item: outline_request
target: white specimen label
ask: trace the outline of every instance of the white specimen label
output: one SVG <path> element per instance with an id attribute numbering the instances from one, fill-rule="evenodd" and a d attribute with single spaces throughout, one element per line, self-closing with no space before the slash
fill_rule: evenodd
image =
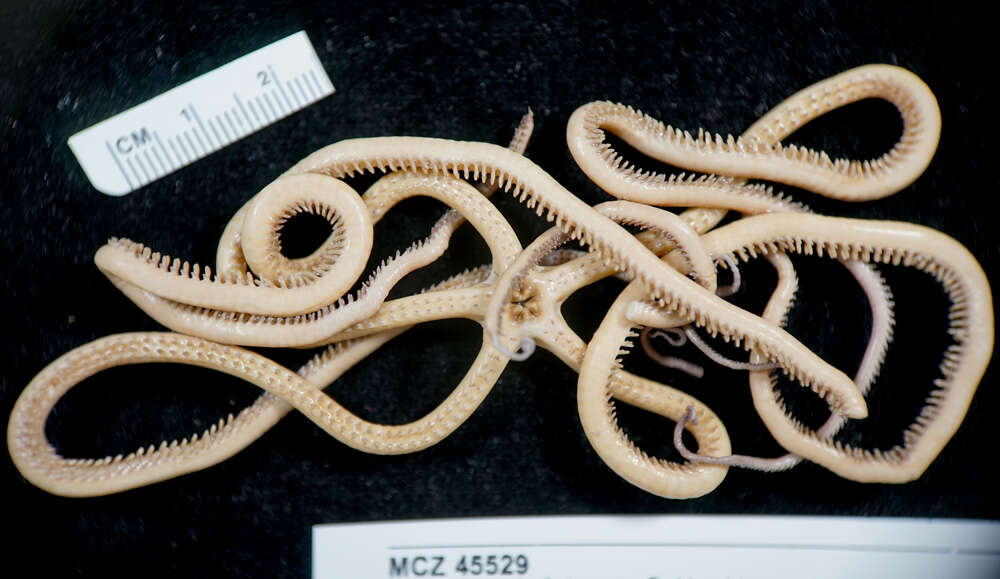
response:
<path id="1" fill-rule="evenodd" d="M 301 31 L 237 59 L 69 137 L 68 144 L 95 188 L 108 195 L 121 196 L 175 171 L 333 93 L 334 88 L 305 32 Z"/>
<path id="2" fill-rule="evenodd" d="M 786 516 L 582 516 L 524 517 L 320 525 L 312 527 L 313 573 L 314 579 L 425 577 L 494 577 L 567 579 L 780 578 L 784 577 L 985 578 L 1000 577 L 1000 522 L 971 520 Z"/>

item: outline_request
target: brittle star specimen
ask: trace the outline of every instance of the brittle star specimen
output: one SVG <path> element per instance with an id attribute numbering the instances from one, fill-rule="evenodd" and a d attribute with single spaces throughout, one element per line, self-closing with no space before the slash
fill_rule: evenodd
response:
<path id="1" fill-rule="evenodd" d="M 807 449 L 789 448 L 844 475 L 894 481 L 919 475 L 956 429 L 988 360 L 993 334 L 989 288 L 975 260 L 951 239 L 925 228 L 881 222 L 858 222 L 782 212 L 745 218 L 709 234 L 728 208 L 748 214 L 802 209 L 740 179 L 767 178 L 837 196 L 849 189 L 862 198 L 889 194 L 915 179 L 929 161 L 937 141 L 936 102 L 919 80 L 890 66 L 848 72 L 791 98 L 755 124 L 741 139 L 694 139 L 628 111 L 636 121 L 617 130 L 637 133 L 632 146 L 655 157 L 657 147 L 695 157 L 693 162 L 666 156 L 678 165 L 729 176 L 690 180 L 616 170 L 621 161 L 599 144 L 598 125 L 615 122 L 615 112 L 585 126 L 583 154 L 596 150 L 611 179 L 700 194 L 690 205 L 714 205 L 677 216 L 642 202 L 671 206 L 677 198 L 641 199 L 591 175 L 608 192 L 630 199 L 590 208 L 523 156 L 524 130 L 509 150 L 491 145 L 409 137 L 357 139 L 330 145 L 300 162 L 245 205 L 227 226 L 217 257 L 218 274 L 165 257 L 133 242 L 114 240 L 98 252 L 97 265 L 132 299 L 169 328 L 195 335 L 147 334 L 111 336 L 69 352 L 41 372 L 25 389 L 11 416 L 7 441 L 17 467 L 33 483 L 54 493 L 78 496 L 106 494 L 165 479 L 217 463 L 245 447 L 293 407 L 353 448 L 379 453 L 413 452 L 440 441 L 471 415 L 505 367 L 510 349 L 538 341 L 579 372 L 579 411 L 588 437 L 603 459 L 626 480 L 664 497 L 685 498 L 708 493 L 722 481 L 728 464 L 737 464 L 722 422 L 699 401 L 675 389 L 622 371 L 615 362 L 637 322 L 658 327 L 696 326 L 744 346 L 761 363 L 771 364 L 824 397 L 837 417 L 863 418 L 868 411 L 858 384 L 814 354 L 781 328 L 781 316 L 757 317 L 716 296 L 714 257 L 818 251 L 846 260 L 861 284 L 871 284 L 874 304 L 885 291 L 877 274 L 860 262 L 891 261 L 919 267 L 939 276 L 953 300 L 955 347 L 946 354 L 945 374 L 930 410 L 912 431 L 905 449 L 875 456 L 876 465 L 847 470 Z M 45 418 L 62 395 L 81 379 L 112 365 L 150 361 L 178 361 L 220 369 L 268 390 L 253 406 L 198 438 L 99 460 L 63 459 L 44 437 Z M 485 323 L 483 348 L 464 379 L 441 405 L 421 420 L 398 426 L 372 424 L 351 414 L 320 390 L 347 368 L 414 323 L 456 315 Z M 787 133 L 839 103 L 868 96 L 887 98 L 904 113 L 904 135 L 890 153 L 875 162 L 851 163 L 779 145 Z M 428 239 L 382 265 L 356 297 L 341 298 L 361 272 L 371 246 L 371 224 L 399 199 L 414 194 L 435 196 L 457 209 L 440 220 Z M 388 291 L 403 275 L 438 258 L 462 215 L 471 220 L 494 254 L 492 267 L 470 271 L 418 295 L 385 302 Z M 693 433 L 700 446 L 688 464 L 652 460 L 630 443 L 614 422 L 608 396 L 669 417 Z M 576 289 L 615 272 L 634 280 L 611 308 L 589 345 L 574 334 L 559 314 L 559 305 Z M 471 179 L 509 191 L 557 226 L 523 251 L 503 217 L 462 179 Z M 282 256 L 278 232 L 286 220 L 300 210 L 328 217 L 335 232 L 313 255 L 295 261 Z M 335 344 L 295 374 L 259 355 L 225 344 L 302 346 Z M 535 266 L 556 244 L 575 238 L 593 251 L 555 266 Z M 393 172 L 361 197 L 340 180 L 359 172 Z M 889 334 L 873 337 L 876 368 Z M 635 237 L 617 222 L 652 228 Z M 582 168 L 592 174 L 577 152 L 570 121 L 570 145 Z M 812 436 L 795 428 L 790 440 Z"/>

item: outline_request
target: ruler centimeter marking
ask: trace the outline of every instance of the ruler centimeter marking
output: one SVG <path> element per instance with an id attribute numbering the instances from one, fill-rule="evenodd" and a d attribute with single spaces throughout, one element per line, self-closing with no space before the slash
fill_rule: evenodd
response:
<path id="1" fill-rule="evenodd" d="M 67 143 L 95 188 L 109 196 L 122 196 L 180 169 L 332 94 L 335 90 L 305 32 L 301 31 L 239 58 L 71 136 Z"/>

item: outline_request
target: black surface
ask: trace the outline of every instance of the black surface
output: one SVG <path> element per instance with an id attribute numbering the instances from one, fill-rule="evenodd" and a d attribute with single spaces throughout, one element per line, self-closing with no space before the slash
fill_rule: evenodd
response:
<path id="1" fill-rule="evenodd" d="M 607 198 L 576 169 L 564 144 L 565 123 L 575 107 L 595 99 L 620 100 L 680 128 L 737 133 L 785 96 L 822 78 L 862 64 L 884 62 L 905 66 L 926 80 L 939 99 L 943 117 L 942 143 L 927 173 L 898 196 L 856 206 L 794 193 L 821 213 L 911 221 L 937 228 L 965 243 L 992 277 L 998 270 L 997 234 L 992 211 L 997 181 L 994 96 L 985 85 L 996 53 L 984 16 L 948 3 L 866 6 L 861 3 L 726 3 L 494 4 L 461 8 L 428 3 L 287 2 L 239 7 L 202 0 L 167 3 L 74 2 L 6 3 L 0 8 L 0 154 L 2 305 L 8 336 L 1 351 L 0 415 L 7 416 L 20 390 L 48 361 L 101 335 L 158 327 L 112 288 L 92 264 L 93 252 L 111 235 L 133 238 L 170 253 L 210 264 L 222 225 L 243 201 L 300 158 L 328 143 L 351 137 L 409 134 L 505 143 L 518 117 L 531 106 L 538 125 L 527 155 L 589 203 Z M 336 442 L 300 416 L 292 415 L 247 450 L 219 467 L 106 499 L 66 499 L 48 495 L 22 480 L 8 459 L 0 461 L 7 526 L 4 568 L 97 576 L 114 568 L 150 575 L 307 575 L 310 568 L 310 526 L 319 523 L 466 516 L 584 513 L 714 513 L 999 518 L 998 477 L 993 458 L 996 372 L 989 370 L 960 431 L 921 479 L 906 485 L 857 485 L 808 463 L 784 475 L 732 472 L 717 491 L 697 500 L 673 501 L 651 496 L 616 477 L 589 448 L 576 416 L 574 373 L 545 351 L 509 368 L 483 406 L 450 439 L 416 456 L 367 457 Z M 65 142 L 71 134 L 255 49 L 304 28 L 337 89 L 336 94 L 209 157 L 121 199 L 104 196 L 91 187 Z M 194 432 L 254 399 L 253 388 L 206 371 L 162 366 L 109 370 L 67 395 L 50 427 L 54 443 L 67 453 L 98 457 Z M 477 326 L 465 322 L 422 327 L 380 351 L 330 391 L 363 416 L 388 422 L 417 418 L 444 397 L 479 347 Z M 871 403 L 874 422 L 853 431 L 870 443 L 892 445 L 929 388 L 941 347 L 945 300 L 925 275 L 890 272 L 899 305 L 896 345 Z M 797 310 L 793 328 L 807 343 L 851 369 L 864 341 L 864 306 L 839 270 L 805 261 L 802 302 L 826 306 Z M 791 139 L 841 155 L 875 156 L 892 143 L 900 126 L 891 107 L 864 102 L 815 123 Z M 775 452 L 753 415 L 743 376 L 718 371 L 701 384 L 662 372 L 654 375 L 698 394 L 724 418 L 738 452 Z M 385 254 L 424 235 L 438 210 L 432 203 L 410 203 L 376 231 Z M 619 286 L 609 281 L 568 304 L 576 324 L 592 329 Z M 666 452 L 671 424 L 622 409 L 624 424 L 652 451 Z M 544 228 L 532 214 L 507 198 L 498 202 L 528 240 Z M 474 235 L 464 232 L 452 271 L 475 264 L 484 254 Z M 288 365 L 304 361 L 303 353 L 276 353 Z"/>

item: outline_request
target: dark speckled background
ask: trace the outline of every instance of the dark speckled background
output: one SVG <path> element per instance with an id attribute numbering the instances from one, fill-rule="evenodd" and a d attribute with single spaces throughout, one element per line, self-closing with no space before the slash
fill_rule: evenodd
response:
<path id="1" fill-rule="evenodd" d="M 0 353 L 0 414 L 6 419 L 19 391 L 45 364 L 72 348 L 110 333 L 158 328 L 107 283 L 92 264 L 92 253 L 110 236 L 130 237 L 172 254 L 210 263 L 221 227 L 242 202 L 297 160 L 323 145 L 350 137 L 408 134 L 505 143 L 519 115 L 532 106 L 538 125 L 527 155 L 591 204 L 607 198 L 576 169 L 564 144 L 564 125 L 575 107 L 597 98 L 625 102 L 679 127 L 737 133 L 785 96 L 817 80 L 861 64 L 888 61 L 920 74 L 937 94 L 944 118 L 941 146 L 927 173 L 900 195 L 854 206 L 788 191 L 823 213 L 912 221 L 940 229 L 967 245 L 991 276 L 998 272 L 997 230 L 990 213 L 998 184 L 995 99 L 983 83 L 997 53 L 984 17 L 954 3 L 776 3 L 655 2 L 490 4 L 456 9 L 439 3 L 276 2 L 267 7 L 213 2 L 7 2 L 0 5 L 0 233 L 0 308 L 9 331 Z M 201 473 L 116 496 L 79 500 L 55 498 L 25 483 L 7 458 L 0 460 L 6 527 L 3 568 L 57 576 L 102 575 L 114 568 L 154 576 L 303 576 L 310 570 L 310 526 L 317 523 L 495 515 L 618 513 L 715 513 L 1000 518 L 991 409 L 997 407 L 996 371 L 988 371 L 962 429 L 921 479 L 903 486 L 856 484 L 809 464 L 779 476 L 733 471 L 717 491 L 701 499 L 675 502 L 650 495 L 617 478 L 589 448 L 576 416 L 574 374 L 546 352 L 508 369 L 480 410 L 446 442 L 414 456 L 373 457 L 350 450 L 295 414 L 234 459 Z M 91 187 L 65 142 L 71 134 L 255 49 L 304 28 L 337 89 L 336 95 L 122 199 L 104 196 Z M 49 428 L 53 442 L 67 454 L 96 457 L 187 434 L 241 408 L 257 395 L 253 388 L 205 370 L 164 366 L 115 369 L 88 380 L 63 400 Z M 457 382 L 478 347 L 479 332 L 472 322 L 440 323 L 414 330 L 356 368 L 329 391 L 347 406 L 370 419 L 399 422 L 425 414 Z M 945 300 L 923 274 L 888 271 L 899 305 L 896 343 L 871 403 L 872 420 L 845 435 L 875 445 L 892 445 L 928 391 L 942 346 Z M 803 260 L 801 305 L 792 322 L 797 336 L 851 372 L 862 348 L 867 316 L 856 290 L 835 267 Z M 882 103 L 861 103 L 810 125 L 791 140 L 841 155 L 874 156 L 887 149 L 899 132 L 898 115 Z M 751 410 L 743 376 L 714 370 L 702 383 L 651 368 L 634 354 L 630 363 L 700 396 L 724 417 L 738 452 L 775 453 Z M 433 203 L 409 202 L 376 231 L 382 256 L 424 235 L 439 210 Z M 581 332 L 591 332 L 619 285 L 610 281 L 583 292 L 566 307 Z M 671 423 L 621 409 L 623 423 L 645 448 L 668 456 Z M 464 230 L 452 260 L 407 283 L 409 289 L 483 260 L 484 247 Z M 531 213 L 502 198 L 498 203 L 527 239 L 544 229 Z M 750 268 L 746 304 L 756 303 L 769 284 L 767 268 Z M 308 353 L 273 353 L 289 366 L 304 362 Z"/>

